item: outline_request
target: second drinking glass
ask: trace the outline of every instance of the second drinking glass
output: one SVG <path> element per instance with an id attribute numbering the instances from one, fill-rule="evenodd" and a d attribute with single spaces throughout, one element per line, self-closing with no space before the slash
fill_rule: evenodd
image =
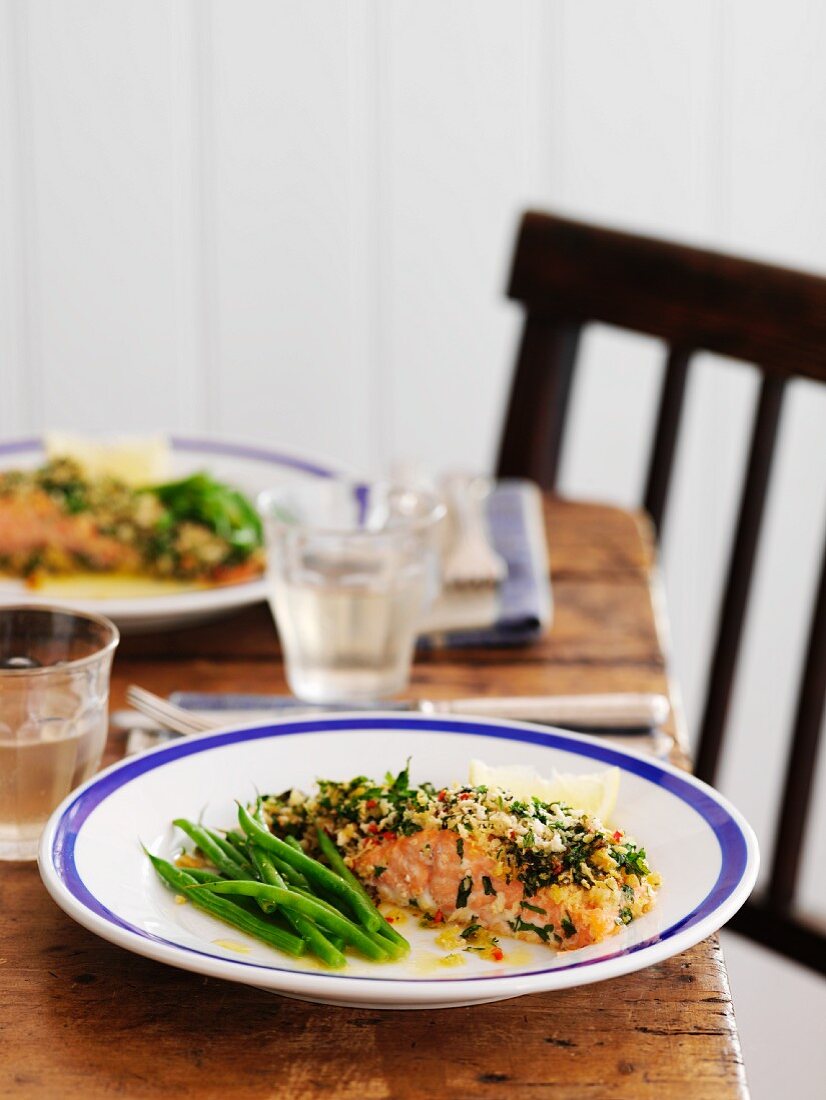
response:
<path id="1" fill-rule="evenodd" d="M 399 693 L 407 684 L 417 632 L 423 613 L 438 593 L 438 560 L 434 532 L 445 511 L 438 498 L 427 492 L 384 484 L 332 480 L 266 492 L 258 499 L 267 532 L 269 594 L 282 645 L 288 684 L 296 696 L 314 703 L 358 703 Z"/>

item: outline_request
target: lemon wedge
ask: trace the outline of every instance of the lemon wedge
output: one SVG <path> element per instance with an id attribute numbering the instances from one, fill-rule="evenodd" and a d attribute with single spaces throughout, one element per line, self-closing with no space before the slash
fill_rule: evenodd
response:
<path id="1" fill-rule="evenodd" d="M 129 485 L 137 487 L 168 480 L 171 469 L 171 459 L 169 445 L 166 439 L 160 436 L 144 437 L 128 437 L 99 440 L 64 432 L 50 432 L 45 435 L 45 448 L 48 459 L 70 458 L 76 461 L 90 477 L 109 476 L 117 478 Z"/>
<path id="2" fill-rule="evenodd" d="M 616 805 L 619 790 L 620 772 L 616 766 L 597 773 L 583 774 L 566 774 L 555 772 L 548 778 L 541 776 L 534 767 L 515 765 L 492 766 L 474 758 L 470 763 L 469 782 L 471 786 L 499 787 L 512 793 L 519 799 L 537 798 L 544 802 L 561 802 L 573 809 L 591 814 L 604 823 L 608 821 Z"/>

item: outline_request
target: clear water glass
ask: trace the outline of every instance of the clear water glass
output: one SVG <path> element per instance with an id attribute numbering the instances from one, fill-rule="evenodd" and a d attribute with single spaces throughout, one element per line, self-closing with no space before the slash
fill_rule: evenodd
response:
<path id="1" fill-rule="evenodd" d="M 407 686 L 418 627 L 423 615 L 439 591 L 435 533 L 445 513 L 441 500 L 428 492 L 380 483 L 359 483 L 333 479 L 266 492 L 259 499 L 267 537 L 269 598 L 281 641 L 287 679 L 293 694 L 309 702 L 357 704 L 400 693 Z"/>
<path id="2" fill-rule="evenodd" d="M 119 637 L 116 627 L 105 617 L 39 605 L 0 607 L 0 860 L 26 860 L 35 858 L 39 837 L 49 816 L 70 791 L 90 777 L 99 767 L 106 739 L 110 668 Z"/>

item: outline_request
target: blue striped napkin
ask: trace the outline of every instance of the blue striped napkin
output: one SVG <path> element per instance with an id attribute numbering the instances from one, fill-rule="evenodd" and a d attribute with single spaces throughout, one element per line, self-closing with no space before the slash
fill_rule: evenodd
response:
<path id="1" fill-rule="evenodd" d="M 431 614 L 431 623 L 420 641 L 420 646 L 485 647 L 517 646 L 534 641 L 549 628 L 552 618 L 552 602 L 549 572 L 549 561 L 540 491 L 532 481 L 509 479 L 497 482 L 486 501 L 489 536 L 494 547 L 508 564 L 507 578 L 495 589 L 480 591 L 451 589 L 445 592 Z M 443 626 L 433 627 L 441 618 Z M 471 620 L 474 626 L 461 625 Z"/>

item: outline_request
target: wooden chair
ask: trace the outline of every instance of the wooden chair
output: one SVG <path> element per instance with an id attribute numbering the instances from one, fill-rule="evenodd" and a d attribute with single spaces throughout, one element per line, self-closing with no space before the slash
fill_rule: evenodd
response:
<path id="1" fill-rule="evenodd" d="M 717 772 L 786 383 L 795 375 L 826 383 L 826 278 L 535 213 L 526 213 L 519 230 L 508 293 L 525 307 L 525 320 L 498 459 L 497 475 L 530 477 L 547 490 L 554 490 L 580 333 L 588 322 L 601 322 L 663 339 L 668 348 L 644 498 L 658 534 L 662 531 L 688 373 L 694 352 L 707 351 L 753 363 L 762 377 L 712 657 L 696 762 L 696 775 L 713 783 Z M 826 974 L 826 936 L 794 915 L 793 908 L 826 694 L 826 551 L 824 556 L 805 657 L 766 895 L 750 901 L 730 923 L 738 932 Z"/>

